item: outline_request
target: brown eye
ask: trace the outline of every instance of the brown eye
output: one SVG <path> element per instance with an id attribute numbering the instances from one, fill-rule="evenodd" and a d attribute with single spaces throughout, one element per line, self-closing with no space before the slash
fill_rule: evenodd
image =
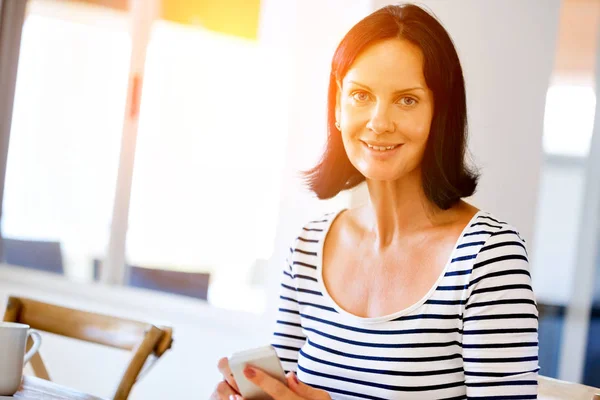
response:
<path id="1" fill-rule="evenodd" d="M 403 104 L 401 105 L 410 106 L 414 106 L 417 102 L 417 100 L 411 97 L 404 97 L 400 99 L 400 102 Z"/>
<path id="2" fill-rule="evenodd" d="M 364 102 L 368 100 L 369 99 L 369 95 L 366 92 L 362 91 L 357 91 L 352 94 L 352 98 L 356 101 L 359 102 Z"/>

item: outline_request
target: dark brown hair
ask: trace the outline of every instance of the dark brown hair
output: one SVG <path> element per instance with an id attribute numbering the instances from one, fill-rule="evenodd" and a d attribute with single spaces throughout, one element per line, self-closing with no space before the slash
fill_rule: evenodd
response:
<path id="1" fill-rule="evenodd" d="M 337 82 L 341 82 L 354 61 L 369 46 L 387 39 L 399 38 L 410 41 L 421 49 L 424 59 L 423 72 L 428 87 L 432 90 L 434 99 L 434 113 L 422 163 L 422 182 L 424 191 L 428 199 L 445 211 L 462 198 L 470 196 L 475 192 L 479 174 L 465 165 L 467 134 L 467 117 L 465 87 L 462 70 L 458 56 L 449 34 L 435 17 L 416 5 L 404 4 L 386 6 L 374 12 L 356 24 L 342 40 L 333 56 L 328 93 L 327 141 L 325 150 L 318 164 L 303 174 L 309 188 L 321 199 L 328 199 L 363 182 L 365 178 L 350 162 L 344 148 L 340 132 L 335 127 L 336 117 L 335 113 L 337 90 Z"/>

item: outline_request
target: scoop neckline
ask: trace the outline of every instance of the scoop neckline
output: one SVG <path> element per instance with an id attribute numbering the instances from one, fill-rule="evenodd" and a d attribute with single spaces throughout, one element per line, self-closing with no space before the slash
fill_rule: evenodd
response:
<path id="1" fill-rule="evenodd" d="M 317 251 L 317 272 L 318 284 L 325 300 L 340 314 L 354 321 L 365 324 L 371 324 L 389 321 L 408 314 L 422 305 L 430 298 L 437 288 L 451 265 L 451 261 L 455 256 L 459 246 L 463 240 L 466 232 L 483 211 L 480 210 L 475 213 L 463 229 L 454 245 L 453 249 L 448 258 L 445 265 L 437 279 L 427 293 L 421 299 L 409 306 L 403 309 L 390 314 L 376 317 L 360 317 L 345 310 L 339 306 L 329 293 L 324 283 L 323 276 L 323 254 L 324 244 L 327 236 L 333 223 L 342 212 L 347 210 L 347 207 L 339 210 L 331 215 L 327 225 L 324 229 L 322 239 L 319 244 Z"/>

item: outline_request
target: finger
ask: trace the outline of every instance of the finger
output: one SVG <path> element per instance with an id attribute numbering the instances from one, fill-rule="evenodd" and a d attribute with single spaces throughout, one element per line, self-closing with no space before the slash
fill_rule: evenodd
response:
<path id="1" fill-rule="evenodd" d="M 243 370 L 245 377 L 253 383 L 261 388 L 275 400 L 302 400 L 288 388 L 287 388 L 285 384 L 272 377 L 260 369 L 247 365 Z"/>
<path id="2" fill-rule="evenodd" d="M 213 396 L 212 394 L 211 399 L 225 400 L 229 400 L 229 399 L 231 395 L 235 395 L 237 394 L 233 389 L 227 382 L 223 381 L 222 380 L 217 386 L 214 391 Z"/>
<path id="3" fill-rule="evenodd" d="M 289 372 L 286 377 L 288 383 L 288 387 L 296 394 L 302 398 L 314 400 L 327 400 L 331 399 L 328 393 L 322 390 L 314 388 L 299 381 L 297 377 L 294 372 Z"/>
<path id="4" fill-rule="evenodd" d="M 237 392 L 235 393 L 239 393 L 239 389 L 229 366 L 228 358 L 226 357 L 222 357 L 218 362 L 218 369 L 222 375 L 224 380 L 226 380 L 229 385 Z"/>

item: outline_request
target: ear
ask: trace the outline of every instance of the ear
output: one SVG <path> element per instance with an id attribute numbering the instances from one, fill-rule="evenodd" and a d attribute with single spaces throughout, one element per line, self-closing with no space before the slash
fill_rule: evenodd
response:
<path id="1" fill-rule="evenodd" d="M 342 86 L 340 81 L 336 81 L 337 85 L 336 97 L 335 116 L 337 121 L 341 123 L 341 100 Z"/>

